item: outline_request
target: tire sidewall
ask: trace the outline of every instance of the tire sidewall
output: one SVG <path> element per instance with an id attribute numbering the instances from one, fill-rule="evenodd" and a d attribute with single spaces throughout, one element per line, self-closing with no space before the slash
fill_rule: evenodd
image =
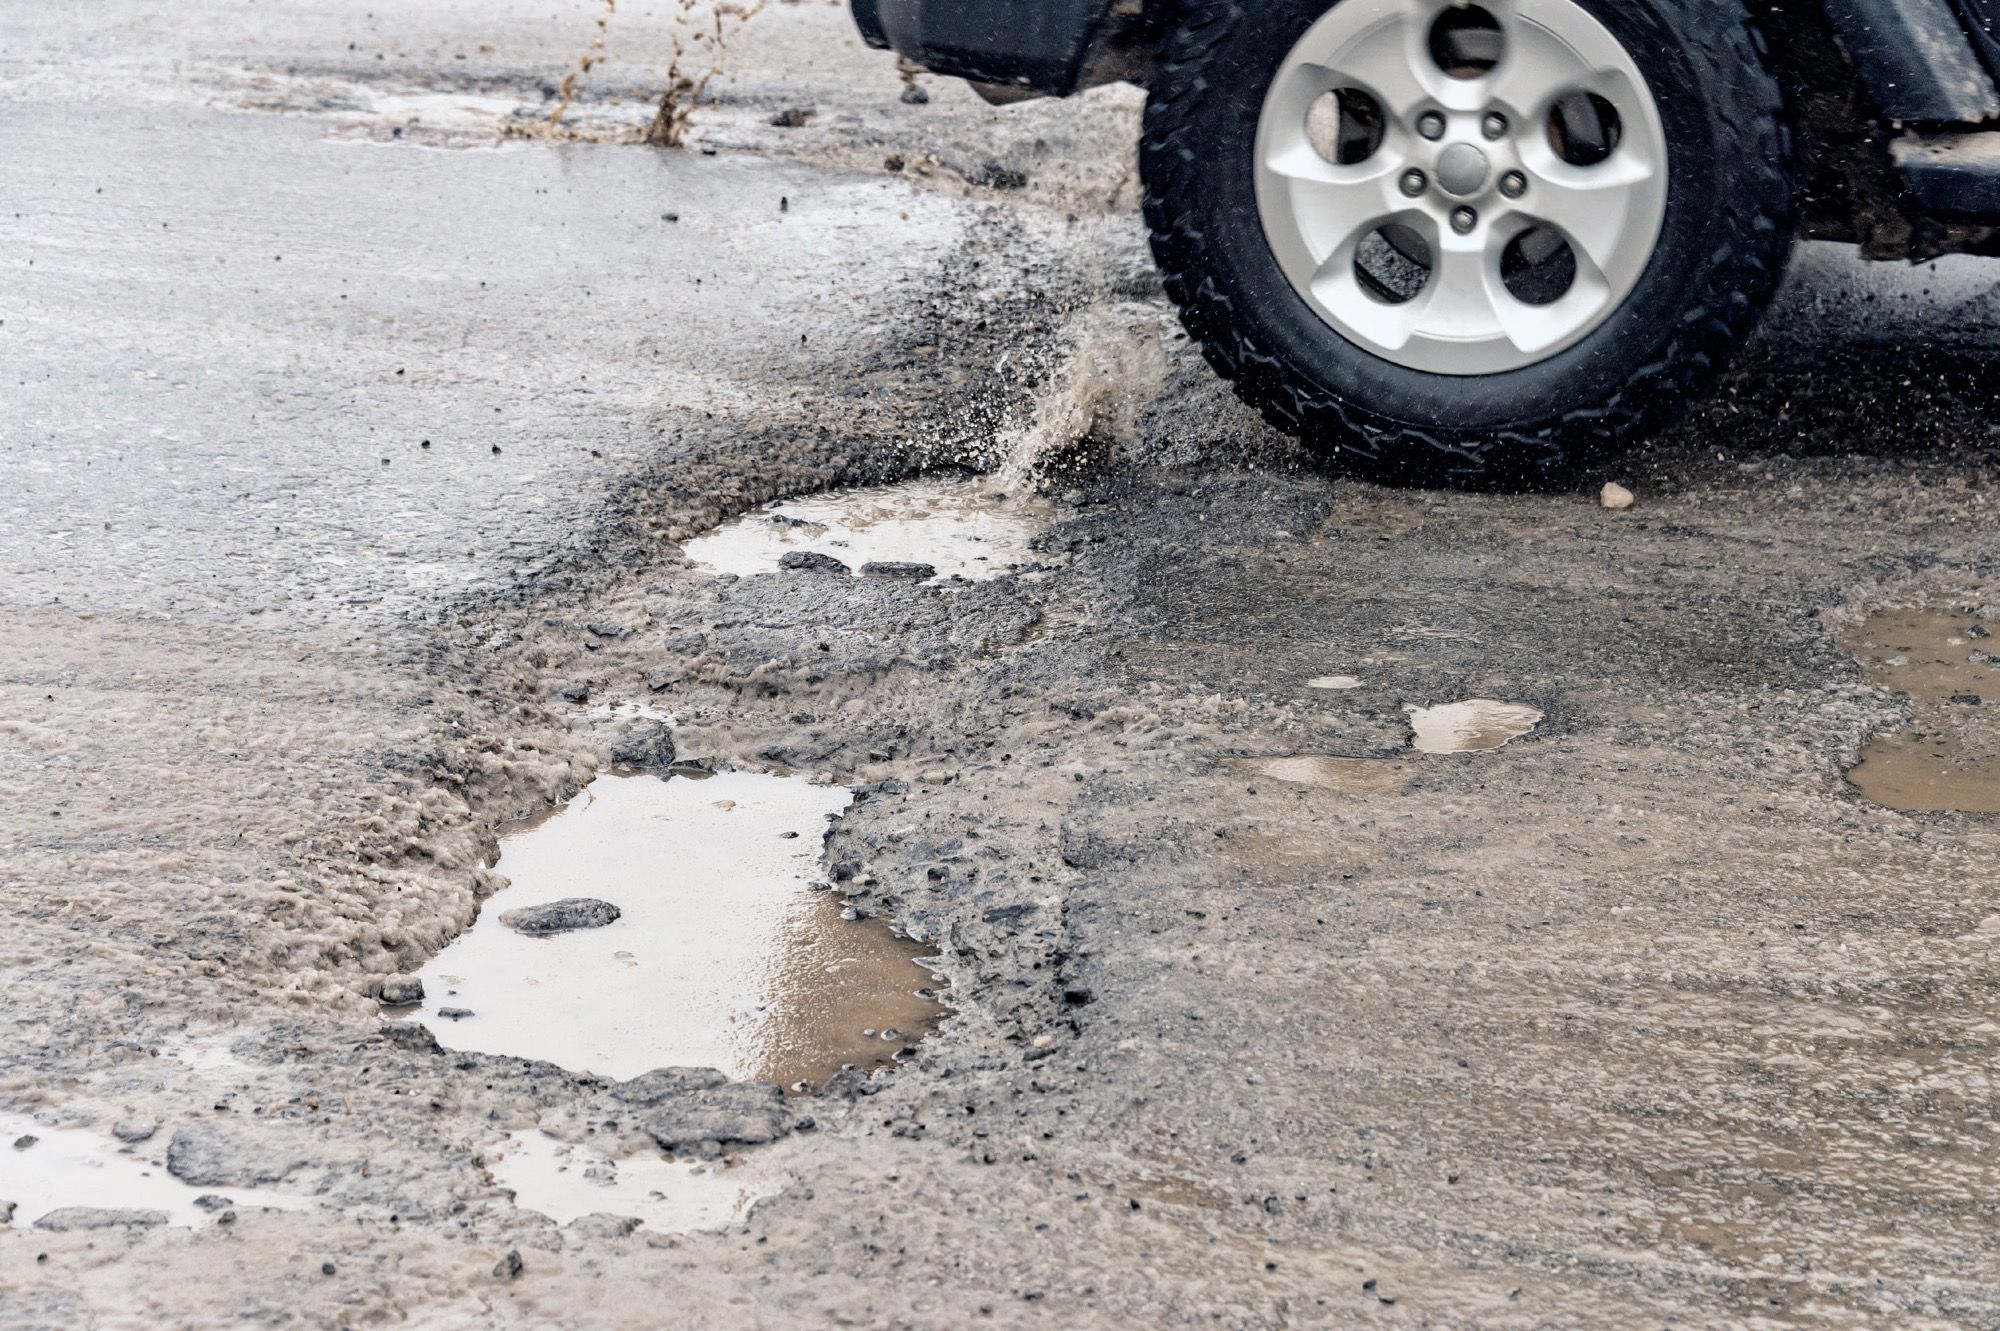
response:
<path id="1" fill-rule="evenodd" d="M 1205 267 L 1238 290 L 1228 292 L 1238 313 L 1254 325 L 1260 341 L 1295 374 L 1327 391 L 1345 408 L 1398 425 L 1498 431 L 1598 405 L 1617 394 L 1638 368 L 1660 358 L 1677 333 L 1710 301 L 1741 297 L 1717 287 L 1719 203 L 1764 182 L 1731 170 L 1744 153 L 1778 152 L 1774 125 L 1748 142 L 1730 142 L 1726 126 L 1755 126 L 1766 108 L 1728 105 L 1739 84 L 1704 78 L 1688 47 L 1721 22 L 1743 22 L 1741 12 L 1714 0 L 1670 0 L 1644 5 L 1622 0 L 1575 0 L 1620 40 L 1640 70 L 1657 105 L 1667 145 L 1668 191 L 1660 235 L 1638 283 L 1621 304 L 1581 341 L 1545 360 L 1514 370 L 1466 377 L 1429 373 L 1394 364 L 1348 340 L 1315 313 L 1285 277 L 1265 235 L 1255 193 L 1254 150 L 1264 97 L 1283 60 L 1307 28 L 1330 9 L 1324 0 L 1274 0 L 1225 35 L 1209 63 L 1208 106 L 1190 126 L 1198 142 L 1188 146 L 1215 167 L 1206 173 L 1212 187 L 1179 205 L 1199 212 L 1199 228 L 1213 251 Z"/>

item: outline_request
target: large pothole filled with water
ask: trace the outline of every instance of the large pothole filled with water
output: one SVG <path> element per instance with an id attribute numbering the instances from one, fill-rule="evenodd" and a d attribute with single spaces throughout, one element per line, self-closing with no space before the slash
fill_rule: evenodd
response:
<path id="1" fill-rule="evenodd" d="M 716 572 L 749 576 L 812 557 L 837 561 L 855 575 L 875 574 L 932 580 L 993 578 L 1034 561 L 1031 543 L 1048 525 L 1050 505 L 1027 494 L 999 492 L 976 480 L 928 477 L 891 486 L 847 489 L 769 504 L 683 545 L 690 561 Z"/>
<path id="2" fill-rule="evenodd" d="M 511 881 L 483 904 L 475 924 L 420 971 L 425 1003 L 416 1015 L 447 1048 L 524 1057 L 622 1081 L 661 1067 L 711 1067 L 736 1080 L 758 1079 L 797 1089 L 818 1086 L 845 1067 L 869 1068 L 889 1062 L 935 1026 L 945 1013 L 932 991 L 938 980 L 918 962 L 928 949 L 844 908 L 837 893 L 821 888 L 819 856 L 829 825 L 851 802 L 850 792 L 787 776 L 727 771 L 707 777 L 603 776 L 560 810 L 502 836 L 498 867 Z"/>
<path id="3" fill-rule="evenodd" d="M 1869 740 L 1847 778 L 1876 803 L 1904 811 L 2000 813 L 2000 725 L 1992 708 L 2000 699 L 2000 619 L 1991 606 L 1951 609 L 1902 609 L 1877 612 L 1839 635 L 1841 647 L 1853 654 L 1871 681 L 1909 697 L 1913 712 L 1909 726 Z"/>

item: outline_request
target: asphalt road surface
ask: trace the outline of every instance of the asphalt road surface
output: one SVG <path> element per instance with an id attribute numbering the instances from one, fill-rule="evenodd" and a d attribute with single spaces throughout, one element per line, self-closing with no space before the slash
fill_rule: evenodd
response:
<path id="1" fill-rule="evenodd" d="M 556 85 L 598 34 L 595 4 L 14 4 L 0 29 L 0 1218 L 0 1327 L 1480 1326 L 1990 1327 L 2000 1323 L 1992 1068 L 2000 1038 L 1993 815 L 1884 809 L 1844 778 L 1865 743 L 1912 716 L 1846 646 L 1878 609 L 1928 607 L 1976 639 L 2000 600 L 1993 487 L 2000 448 L 2000 265 L 1867 266 L 1831 248 L 1804 249 L 1771 319 L 1712 404 L 1571 493 L 1512 496 L 1383 490 L 1330 477 L 1233 403 L 1175 333 L 1136 222 L 1131 89 L 998 110 L 859 47 L 838 5 L 775 4 L 741 30 L 688 148 L 637 142 L 670 55 L 674 4 L 619 5 L 582 95 L 550 130 Z M 496 839 L 619 761 L 658 764 L 800 776 L 856 792 L 817 862 L 852 907 L 934 950 L 952 1015 L 896 1065 L 776 1099 L 686 1076 L 639 1085 L 494 1054 L 449 1052 L 375 997 L 463 933 L 509 868 Z M 718 577 L 679 546 L 769 499 L 972 472 L 968 503 L 1032 517 L 1033 549 L 987 579 L 854 578 L 809 567 Z M 502 1167 L 522 1139 L 596 1153 L 636 1174 L 673 1141 L 715 1178 L 775 1178 L 755 1206 L 681 1233 L 605 1213 L 559 1224 Z M 1421 710 L 1478 698 L 1537 713 L 1526 734 L 1479 753 L 1413 750 Z M 153 1187 L 219 1198 L 194 1224 L 143 1215 Z M 46 1165 L 71 1130 L 104 1150 L 97 1176 Z M 1964 709 L 1968 746 L 1992 749 L 1991 705 Z M 143 1170 L 122 1206 L 84 1184 Z M 1637 493 L 1629 511 L 1598 506 L 1605 479 Z"/>

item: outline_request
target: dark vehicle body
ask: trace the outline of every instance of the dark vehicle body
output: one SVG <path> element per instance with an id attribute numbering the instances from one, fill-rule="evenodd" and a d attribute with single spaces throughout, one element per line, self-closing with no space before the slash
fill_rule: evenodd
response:
<path id="1" fill-rule="evenodd" d="M 1806 156 L 1817 168 L 1804 193 L 1802 234 L 1810 238 L 1861 244 L 1872 257 L 1920 260 L 1951 251 L 2000 255 L 2000 0 L 1787 0 L 1772 7 L 1766 35 L 1798 104 Z M 1108 81 L 1144 82 L 1170 6 L 1143 0 L 851 0 L 857 26 L 869 44 L 893 50 L 934 73 L 966 79 L 995 101 L 1030 96 L 1066 96 Z"/>

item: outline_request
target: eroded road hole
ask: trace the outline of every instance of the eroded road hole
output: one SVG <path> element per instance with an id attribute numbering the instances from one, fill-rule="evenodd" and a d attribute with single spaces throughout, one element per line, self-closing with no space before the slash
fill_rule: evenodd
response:
<path id="1" fill-rule="evenodd" d="M 768 505 L 683 545 L 688 559 L 713 571 L 747 576 L 779 569 L 787 563 L 858 575 L 902 576 L 930 582 L 959 576 L 971 580 L 996 577 L 1033 560 L 1030 544 L 1048 525 L 1049 505 L 1024 494 L 999 494 L 970 479 L 924 478 L 893 486 L 842 490 Z"/>
<path id="2" fill-rule="evenodd" d="M 35 1227 L 56 1232 L 204 1225 L 235 1209 L 302 1209 L 303 1199 L 263 1189 L 240 1187 L 205 1188 L 186 1183 L 170 1174 L 163 1159 L 168 1140 L 147 1127 L 139 1141 L 125 1145 L 85 1128 L 44 1126 L 24 1114 L 0 1112 L 0 1227 Z"/>
<path id="3" fill-rule="evenodd" d="M 1839 636 L 1841 647 L 1854 655 L 1871 681 L 1909 697 L 1913 718 L 1904 729 L 1870 739 L 1847 777 L 1874 802 L 1908 812 L 2000 812 L 2000 731 L 1987 707 L 2000 697 L 2000 616 L 1987 623 L 1989 606 L 1973 610 L 1904 609 L 1877 612 Z"/>
<path id="4" fill-rule="evenodd" d="M 1472 699 L 1433 707 L 1406 707 L 1413 733 L 1411 748 L 1423 753 L 1453 753 L 1493 750 L 1530 732 L 1544 716 L 1540 710 L 1525 704 L 1487 699 Z"/>
<path id="5" fill-rule="evenodd" d="M 835 892 L 814 890 L 826 826 L 851 802 L 850 792 L 792 777 L 725 771 L 707 779 L 601 776 L 559 812 L 502 837 L 499 868 L 512 881 L 483 904 L 475 925 L 419 971 L 426 1003 L 415 1015 L 449 1048 L 543 1060 L 576 1071 L 626 1080 L 662 1066 L 716 1068 L 732 1079 L 761 1079 L 789 1087 L 817 1086 L 846 1065 L 865 1068 L 888 1062 L 935 1026 L 945 1012 L 929 993 L 936 979 L 917 962 L 929 949 L 897 936 L 883 922 L 848 918 Z M 558 914 L 579 926 L 527 932 L 512 926 Z M 552 914 L 535 908 L 577 901 L 606 903 L 618 913 L 570 905 Z"/>
<path id="6" fill-rule="evenodd" d="M 635 1222 L 661 1232 L 683 1233 L 722 1227 L 744 1218 L 755 1204 L 781 1190 L 792 1179 L 779 1145 L 730 1161 L 671 1160 L 651 1153 L 616 1159 L 583 1146 L 565 1143 L 536 1129 L 511 1133 L 504 1151 L 485 1166 L 496 1183 L 514 1193 L 515 1204 L 565 1226 L 592 1216 L 594 1223 L 618 1231 Z"/>

